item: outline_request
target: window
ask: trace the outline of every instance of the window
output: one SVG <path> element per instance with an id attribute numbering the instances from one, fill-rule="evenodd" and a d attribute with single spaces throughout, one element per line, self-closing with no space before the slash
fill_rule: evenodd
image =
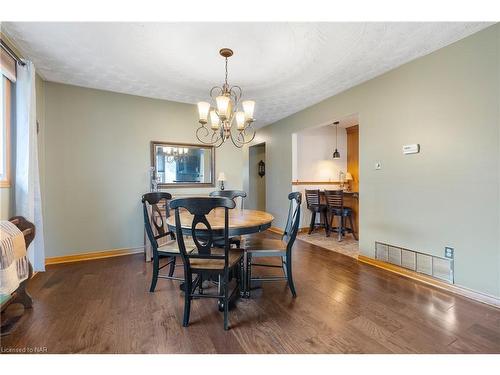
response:
<path id="1" fill-rule="evenodd" d="M 1 73 L 0 77 L 1 81 L 0 94 L 0 187 L 11 187 L 11 181 L 10 164 L 11 156 L 11 149 L 10 145 L 11 137 L 11 128 L 12 86 L 16 78 L 15 70 L 16 66 L 15 60 L 2 48 L 0 51 L 1 53 Z"/>

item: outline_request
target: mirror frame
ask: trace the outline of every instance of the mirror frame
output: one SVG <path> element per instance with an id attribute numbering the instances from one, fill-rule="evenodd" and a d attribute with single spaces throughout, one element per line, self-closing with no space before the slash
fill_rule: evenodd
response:
<path id="1" fill-rule="evenodd" d="M 183 147 L 188 146 L 202 148 L 211 150 L 211 166 L 212 170 L 210 182 L 206 183 L 158 183 L 158 189 L 165 188 L 195 188 L 197 187 L 202 188 L 211 187 L 215 187 L 215 147 L 210 145 L 201 144 L 183 143 L 176 142 L 158 141 L 151 141 L 150 145 L 151 167 L 155 167 L 155 178 L 156 176 L 156 166 L 155 147 L 159 145 L 160 146 L 181 146 Z"/>

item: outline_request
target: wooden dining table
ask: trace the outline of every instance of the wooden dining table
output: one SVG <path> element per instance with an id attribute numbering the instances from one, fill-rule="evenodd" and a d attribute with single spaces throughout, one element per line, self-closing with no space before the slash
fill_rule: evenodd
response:
<path id="1" fill-rule="evenodd" d="M 241 209 L 235 208 L 228 211 L 229 215 L 229 237 L 261 232 L 270 228 L 275 217 L 269 213 L 264 211 Z M 224 232 L 224 208 L 216 208 L 206 215 L 207 220 L 215 234 Z M 186 210 L 180 211 L 180 217 L 183 234 L 190 236 L 192 235 L 192 227 L 193 216 Z M 173 211 L 166 221 L 169 229 L 175 232 L 175 216 Z M 196 228 L 197 234 L 203 236 L 203 234 L 208 228 L 201 226 Z"/>

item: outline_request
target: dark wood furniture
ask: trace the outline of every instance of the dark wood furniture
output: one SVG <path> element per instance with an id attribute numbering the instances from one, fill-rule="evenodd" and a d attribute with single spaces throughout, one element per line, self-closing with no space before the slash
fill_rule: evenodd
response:
<path id="1" fill-rule="evenodd" d="M 242 210 L 244 207 L 244 198 L 246 198 L 248 194 L 244 191 L 238 190 L 216 190 L 218 191 L 214 191 L 209 194 L 210 197 L 224 197 L 228 198 L 232 200 L 236 203 L 236 198 L 241 198 L 241 202 L 240 207 Z"/>
<path id="2" fill-rule="evenodd" d="M 270 214 L 264 211 L 241 209 L 234 208 L 229 211 L 229 237 L 233 236 L 258 233 L 266 230 L 270 228 L 274 217 Z M 224 209 L 216 208 L 206 215 L 212 229 L 218 229 L 222 230 L 224 227 L 224 217 L 225 213 Z M 189 235 L 192 231 L 191 227 L 193 216 L 189 211 L 185 210 L 180 212 L 180 216 L 182 228 L 185 235 Z M 175 216 L 170 216 L 165 220 L 170 230 L 176 230 Z M 196 228 L 196 232 L 201 235 L 208 230 L 203 228 Z M 194 198 L 181 198 L 184 199 L 196 199 Z"/>
<path id="3" fill-rule="evenodd" d="M 247 194 L 245 191 L 235 190 L 216 190 L 218 191 L 214 191 L 209 194 L 210 197 L 224 197 L 228 198 L 232 200 L 236 203 L 237 198 L 241 198 L 241 202 L 240 207 L 242 210 L 244 207 L 244 198 L 246 198 Z M 230 237 L 230 242 L 231 244 L 235 244 L 238 249 L 241 245 L 241 236 Z M 220 243 L 222 241 L 218 240 L 220 241 L 215 241 Z"/>
<path id="4" fill-rule="evenodd" d="M 229 302 L 241 286 L 243 271 L 243 252 L 239 249 L 230 249 L 229 232 L 229 210 L 235 207 L 234 201 L 224 197 L 211 197 L 207 198 L 192 198 L 176 199 L 170 202 L 170 207 L 175 210 L 176 235 L 184 265 L 184 294 L 185 298 L 184 309 L 183 326 L 188 327 L 192 298 L 216 298 L 219 303 L 219 309 L 224 311 L 224 329 L 228 330 L 228 316 Z M 180 213 L 181 208 L 185 209 L 192 215 L 191 232 L 197 251 L 191 252 L 185 246 L 183 224 Z M 218 278 L 218 294 L 205 294 L 202 289 L 203 278 L 207 275 Z M 206 216 L 216 208 L 222 208 L 224 212 L 224 227 L 212 227 Z M 213 239 L 222 236 L 224 240 L 224 249 L 215 248 Z M 233 289 L 229 294 L 229 281 L 234 275 L 237 280 Z M 206 230 L 202 235 L 195 229 L 200 226 L 204 226 Z M 194 281 L 192 275 L 196 275 Z"/>
<path id="5" fill-rule="evenodd" d="M 307 208 L 311 211 L 311 218 L 309 230 L 308 234 L 310 234 L 314 231 L 315 227 L 323 227 L 327 228 L 328 223 L 327 222 L 326 209 L 326 205 L 321 202 L 320 195 L 320 189 L 310 190 L 305 189 L 305 192 Z M 316 213 L 319 213 L 321 219 L 319 224 L 316 224 Z"/>
<path id="6" fill-rule="evenodd" d="M 19 303 L 25 308 L 32 308 L 33 302 L 32 298 L 26 289 L 27 283 L 31 278 L 33 274 L 33 270 L 31 265 L 28 261 L 29 265 L 29 271 L 28 278 L 22 282 L 21 282 L 19 286 L 11 295 L 1 302 L 1 313 L 3 314 L 7 308 L 11 305 Z M 23 234 L 25 239 L 26 249 L 27 249 L 35 237 L 36 232 L 35 225 L 27 220 L 22 216 L 14 216 L 8 220 L 18 227 Z M 13 330 L 15 323 L 21 318 L 20 314 L 13 317 L 2 317 L 1 321 L 2 321 L 0 330 L 2 336 L 10 334 Z"/>
<path id="7" fill-rule="evenodd" d="M 260 233 L 270 228 L 274 217 L 270 214 L 264 211 L 240 209 L 234 208 L 229 211 L 229 236 L 235 236 Z M 212 229 L 224 229 L 224 219 L 225 211 L 220 208 L 215 208 L 205 216 L 210 224 Z M 192 231 L 191 225 L 193 220 L 193 216 L 189 211 L 185 210 L 180 212 L 182 230 L 185 235 L 190 235 Z M 171 230 L 176 230 L 175 218 L 171 216 L 166 219 L 167 224 Z M 200 237 L 207 236 L 207 228 L 196 228 L 196 231 Z M 245 283 L 241 290 L 241 296 L 246 296 Z M 246 262 L 243 263 L 246 267 Z"/>
<path id="8" fill-rule="evenodd" d="M 142 195 L 143 213 L 145 229 L 152 249 L 153 261 L 153 273 L 150 288 L 150 292 L 154 292 L 158 278 L 171 279 L 181 281 L 185 281 L 182 278 L 174 277 L 174 273 L 176 264 L 176 259 L 180 254 L 179 248 L 173 231 L 169 229 L 165 222 L 165 218 L 170 216 L 168 202 L 172 197 L 170 193 L 164 192 L 153 192 Z M 169 265 L 169 270 L 168 275 L 160 275 L 158 271 Z M 194 250 L 194 244 L 192 241 L 186 242 L 188 251 Z M 160 266 L 160 258 L 169 258 L 166 264 Z M 159 208 L 162 203 L 162 209 Z"/>
<path id="9" fill-rule="evenodd" d="M 299 229 L 300 221 L 300 208 L 302 201 L 302 194 L 299 192 L 293 192 L 288 195 L 289 203 L 289 207 L 287 221 L 284 232 L 281 239 L 273 239 L 249 237 L 244 240 L 243 247 L 246 254 L 246 296 L 250 298 L 250 292 L 253 281 L 273 281 L 286 280 L 293 296 L 296 297 L 296 292 L 293 280 L 292 271 L 292 249 Z M 262 277 L 252 278 L 252 266 L 261 267 L 273 267 L 282 268 L 284 276 Z M 262 258 L 265 257 L 280 257 L 281 261 L 280 265 L 265 264 L 259 263 L 252 263 L 252 258 Z"/>
<path id="10" fill-rule="evenodd" d="M 343 190 L 325 190 L 324 193 L 327 209 L 327 216 L 331 214 L 331 220 L 327 220 L 326 224 L 326 235 L 329 236 L 332 230 L 338 232 L 338 240 L 341 241 L 345 233 L 351 233 L 357 241 L 357 237 L 354 228 L 352 214 L 352 208 L 344 206 L 344 194 Z M 338 217 L 338 223 L 337 228 L 333 225 L 335 217 Z M 350 227 L 346 227 L 345 219 L 349 220 Z"/>

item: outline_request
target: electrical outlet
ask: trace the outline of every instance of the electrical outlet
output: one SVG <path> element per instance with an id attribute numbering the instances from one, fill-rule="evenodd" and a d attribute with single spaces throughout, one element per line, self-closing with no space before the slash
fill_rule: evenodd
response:
<path id="1" fill-rule="evenodd" d="M 380 162 L 376 162 L 378 163 L 375 163 L 375 170 L 380 170 L 382 167 Z"/>
<path id="2" fill-rule="evenodd" d="M 449 247 L 445 247 L 445 258 L 452 259 L 454 258 L 454 248 Z"/>

